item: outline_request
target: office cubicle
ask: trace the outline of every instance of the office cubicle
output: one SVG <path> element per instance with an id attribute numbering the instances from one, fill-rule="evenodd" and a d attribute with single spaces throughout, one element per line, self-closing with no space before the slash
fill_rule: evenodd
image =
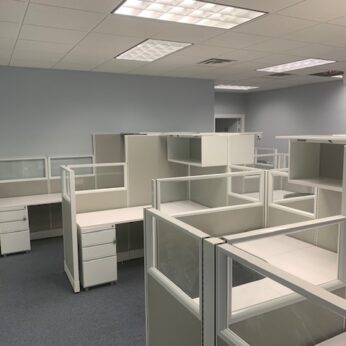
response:
<path id="1" fill-rule="evenodd" d="M 314 345 L 329 339 L 344 332 L 345 310 L 345 278 L 343 264 L 345 252 L 341 245 L 337 255 L 316 246 L 312 246 L 302 242 L 299 246 L 290 238 L 294 233 L 335 224 L 339 225 L 344 233 L 345 216 L 335 216 L 333 217 L 272 229 L 255 231 L 240 235 L 229 236 L 228 243 L 217 246 L 216 285 L 216 327 L 215 344 L 222 345 Z M 270 241 L 275 246 L 269 248 Z M 262 246 L 262 252 L 257 252 Z"/>

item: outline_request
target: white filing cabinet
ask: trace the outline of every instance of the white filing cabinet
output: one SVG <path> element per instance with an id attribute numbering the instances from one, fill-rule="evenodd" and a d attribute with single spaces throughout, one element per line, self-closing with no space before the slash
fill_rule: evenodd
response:
<path id="1" fill-rule="evenodd" d="M 17 207 L 1 208 L 0 211 L 0 242 L 1 254 L 3 255 L 20 252 L 28 251 L 31 249 L 27 206 L 18 206 Z"/>
<path id="2" fill-rule="evenodd" d="M 116 230 L 115 225 L 110 225 L 106 227 L 78 228 L 81 276 L 81 283 L 84 288 L 117 281 L 117 264 L 116 241 Z"/>

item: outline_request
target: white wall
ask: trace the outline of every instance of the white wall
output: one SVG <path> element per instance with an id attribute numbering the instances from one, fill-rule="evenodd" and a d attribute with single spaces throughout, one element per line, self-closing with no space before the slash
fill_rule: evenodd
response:
<path id="1" fill-rule="evenodd" d="M 242 112 L 246 114 L 246 131 L 259 131 L 263 132 L 263 139 L 256 145 L 267 147 L 277 147 L 282 151 L 287 151 L 287 140 L 276 140 L 275 136 L 279 135 L 302 134 L 321 134 L 346 133 L 346 86 L 340 81 L 333 81 L 324 83 L 314 84 L 262 92 L 255 92 L 244 94 L 216 93 L 215 113 L 221 109 L 223 113 Z"/>
<path id="2" fill-rule="evenodd" d="M 246 114 L 247 112 L 246 126 L 248 131 L 263 131 L 263 138 L 260 144 L 262 146 L 275 146 L 284 151 L 287 151 L 287 140 L 276 140 L 275 136 L 279 135 L 302 134 L 323 134 L 346 133 L 346 87 L 341 81 L 337 81 L 276 90 L 276 91 L 261 92 L 248 94 L 246 102 Z"/>
<path id="3" fill-rule="evenodd" d="M 245 94 L 237 93 L 230 93 L 216 92 L 215 95 L 215 105 L 214 110 L 215 114 L 245 114 L 246 108 L 246 96 Z"/>
<path id="4" fill-rule="evenodd" d="M 57 154 L 86 154 L 91 152 L 91 133 L 96 132 L 172 131 L 211 131 L 213 127 L 214 97 L 213 82 L 205 80 L 152 77 L 89 72 L 0 67 L 0 157 Z"/>

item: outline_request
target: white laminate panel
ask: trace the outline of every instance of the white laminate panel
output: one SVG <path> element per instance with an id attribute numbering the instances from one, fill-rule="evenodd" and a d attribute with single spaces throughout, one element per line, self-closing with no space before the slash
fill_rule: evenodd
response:
<path id="1" fill-rule="evenodd" d="M 110 243 L 113 243 L 116 239 L 116 235 L 115 228 L 109 228 L 111 229 L 99 230 L 97 231 L 84 234 L 82 232 L 81 237 L 81 245 L 83 248 L 92 246 Z"/>
<path id="2" fill-rule="evenodd" d="M 29 229 L 28 220 L 23 220 L 19 221 L 13 221 L 0 223 L 0 234 L 9 233 L 27 230 Z"/>
<path id="3" fill-rule="evenodd" d="M 115 256 L 94 260 L 93 261 L 83 262 L 82 273 L 82 284 L 84 288 L 88 287 L 115 281 L 117 280 L 117 257 Z"/>
<path id="4" fill-rule="evenodd" d="M 89 261 L 106 257 L 115 256 L 116 254 L 116 245 L 115 240 L 114 242 L 106 244 L 99 245 L 82 248 L 82 260 L 85 261 Z"/>
<path id="5" fill-rule="evenodd" d="M 119 224 L 138 221 L 142 221 L 144 217 L 143 209 L 151 206 L 146 205 L 144 206 L 139 206 L 135 207 L 114 209 L 108 210 L 85 213 L 81 213 L 77 214 L 76 218 L 78 226 L 83 229 L 83 233 L 88 231 L 87 228 L 91 232 L 94 227 L 110 226 L 114 224 Z"/>
<path id="6" fill-rule="evenodd" d="M 25 231 L 5 234 L 1 234 L 0 237 L 1 250 L 1 254 L 7 254 L 19 252 L 28 251 L 31 249 L 30 242 L 30 235 L 28 230 Z"/>
<path id="7" fill-rule="evenodd" d="M 36 195 L 24 196 L 16 197 L 0 198 L 0 208 L 14 207 L 23 206 L 35 205 L 50 204 L 57 203 L 61 202 L 62 198 L 61 197 L 61 193 L 57 193 L 53 194 L 44 194 Z"/>
<path id="8" fill-rule="evenodd" d="M 21 209 L 12 210 L 6 211 L 0 211 L 0 223 L 12 221 L 21 221 L 26 219 L 27 217 L 26 207 Z M 1 228 L 1 224 L 0 226 Z"/>

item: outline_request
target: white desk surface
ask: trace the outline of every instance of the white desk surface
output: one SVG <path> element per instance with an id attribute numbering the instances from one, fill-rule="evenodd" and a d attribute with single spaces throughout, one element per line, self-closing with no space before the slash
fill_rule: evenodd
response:
<path id="1" fill-rule="evenodd" d="M 192 211 L 208 209 L 208 207 L 192 201 L 190 200 L 185 200 L 183 201 L 179 201 L 164 203 L 162 203 L 160 209 L 161 211 L 171 215 L 175 215 L 180 213 L 184 213 Z"/>
<path id="2" fill-rule="evenodd" d="M 140 206 L 125 208 L 106 210 L 84 213 L 80 213 L 76 215 L 76 219 L 77 223 L 80 228 L 90 228 L 102 226 L 113 225 L 127 223 L 131 222 L 142 221 L 144 217 L 144 208 L 150 207 L 150 205 L 146 205 L 144 206 Z"/>
<path id="3" fill-rule="evenodd" d="M 62 201 L 61 193 L 58 193 L 54 194 L 48 194 L 34 195 L 24 196 L 14 197 L 4 198 L 0 198 L 0 208 L 3 207 L 14 207 L 21 206 L 40 205 L 47 204 L 58 203 Z"/>
<path id="4" fill-rule="evenodd" d="M 346 332 L 344 332 L 330 339 L 324 341 L 316 345 L 317 346 L 345 346 L 346 344 Z"/>
<path id="5" fill-rule="evenodd" d="M 250 241 L 234 244 L 239 248 L 254 255 L 263 259 L 273 265 L 315 285 L 321 285 L 337 279 L 337 254 L 291 237 L 283 235 L 273 237 Z M 255 305 L 275 299 L 293 292 L 285 287 L 267 278 L 261 280 L 238 286 L 233 289 L 232 309 L 234 311 L 250 308 Z"/>

